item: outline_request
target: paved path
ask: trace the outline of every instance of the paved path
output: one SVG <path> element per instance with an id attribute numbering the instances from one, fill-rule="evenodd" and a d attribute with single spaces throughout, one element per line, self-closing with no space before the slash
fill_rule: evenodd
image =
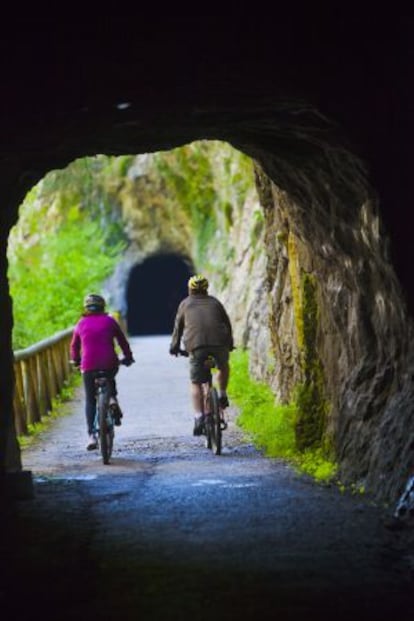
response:
<path id="1" fill-rule="evenodd" d="M 89 452 L 85 450 L 87 439 L 84 409 L 83 387 L 80 387 L 70 408 L 70 415 L 63 417 L 56 422 L 51 430 L 41 437 L 42 449 L 37 444 L 23 452 L 23 467 L 38 474 L 62 472 L 66 475 L 80 473 L 95 473 L 112 475 L 140 467 L 142 453 L 166 438 L 185 439 L 186 443 L 191 442 L 192 425 L 193 419 L 189 393 L 187 359 L 180 357 L 171 357 L 168 352 L 169 338 L 164 336 L 152 337 L 131 338 L 130 342 L 136 362 L 132 367 L 121 367 L 117 377 L 119 401 L 124 414 L 121 427 L 117 428 L 111 469 L 100 465 L 100 458 L 98 452 Z M 198 438 L 194 438 L 193 447 L 202 446 L 203 442 Z"/>
<path id="2" fill-rule="evenodd" d="M 76 397 L 72 412 L 59 420 L 37 443 L 23 453 L 24 467 L 33 471 L 36 497 L 10 508 L 0 557 L 7 571 L 0 585 L 0 618 L 6 621 L 30 618 L 22 612 L 29 603 L 31 617 L 64 621 L 89 619 L 170 621 L 307 619 L 348 621 L 357 615 L 366 620 L 412 619 L 414 551 L 401 534 L 388 532 L 383 525 L 384 511 L 366 499 L 340 493 L 336 487 L 320 487 L 278 460 L 266 459 L 245 440 L 235 424 L 235 411 L 230 408 L 230 423 L 224 437 L 223 456 L 215 456 L 204 447 L 204 439 L 193 437 L 187 374 L 187 360 L 168 356 L 168 337 L 131 339 L 137 364 L 120 370 L 118 384 L 121 404 L 125 412 L 124 424 L 117 430 L 114 457 L 110 466 L 103 466 L 97 453 L 86 451 L 82 389 Z"/>

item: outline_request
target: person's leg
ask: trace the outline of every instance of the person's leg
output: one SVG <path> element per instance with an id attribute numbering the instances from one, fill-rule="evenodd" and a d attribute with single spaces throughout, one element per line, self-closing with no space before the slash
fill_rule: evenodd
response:
<path id="1" fill-rule="evenodd" d="M 225 362 L 217 372 L 217 381 L 220 393 L 220 395 L 226 395 L 227 391 L 227 387 L 229 379 L 230 371 L 229 362 Z"/>
<path id="2" fill-rule="evenodd" d="M 117 396 L 117 387 L 115 377 L 116 376 L 118 372 L 118 368 L 113 368 L 108 374 L 108 375 L 110 379 L 110 393 L 115 399 Z"/>
<path id="3" fill-rule="evenodd" d="M 94 381 L 95 377 L 93 371 L 87 371 L 82 374 L 83 378 L 85 393 L 85 412 L 87 428 L 87 432 L 89 436 L 89 442 L 87 448 L 90 450 L 97 447 L 96 442 L 93 441 L 94 427 L 94 422 L 96 410 L 95 389 Z"/>
<path id="4" fill-rule="evenodd" d="M 200 348 L 190 353 L 190 380 L 191 382 L 190 389 L 192 404 L 194 412 L 194 424 L 193 435 L 201 435 L 204 430 L 204 413 L 203 393 L 201 383 L 206 380 L 206 371 L 204 365 L 205 356 Z"/>
<path id="5" fill-rule="evenodd" d="M 214 354 L 218 368 L 217 377 L 217 381 L 219 392 L 219 400 L 222 409 L 226 408 L 229 404 L 227 394 L 227 388 L 229 380 L 230 375 L 229 356 L 229 351 L 225 348 L 220 347 L 216 350 Z"/>
<path id="6" fill-rule="evenodd" d="M 110 398 L 111 396 L 110 404 L 112 409 L 114 421 L 116 426 L 121 426 L 121 418 L 124 416 L 118 402 L 117 397 L 117 387 L 115 377 L 118 372 L 118 368 L 116 368 L 111 371 L 109 375 L 110 379 Z"/>
<path id="7" fill-rule="evenodd" d="M 201 384 L 192 380 L 190 389 L 194 414 L 194 422 L 193 435 L 201 435 L 204 431 L 204 417 L 205 413 L 204 410 L 203 393 Z"/>
<path id="8" fill-rule="evenodd" d="M 202 395 L 201 385 L 193 381 L 192 380 L 190 387 L 191 398 L 194 412 L 196 416 L 204 413 L 204 406 L 203 402 Z"/>

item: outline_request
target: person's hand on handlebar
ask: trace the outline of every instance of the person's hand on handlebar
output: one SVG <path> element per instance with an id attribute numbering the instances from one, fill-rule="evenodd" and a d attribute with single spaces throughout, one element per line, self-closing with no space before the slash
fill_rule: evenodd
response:
<path id="1" fill-rule="evenodd" d="M 124 358 L 119 361 L 120 364 L 128 367 L 132 365 L 135 362 L 134 358 Z"/>
<path id="2" fill-rule="evenodd" d="M 181 350 L 179 346 L 174 346 L 176 347 L 170 347 L 169 351 L 170 355 L 177 356 L 181 355 L 182 356 L 188 357 L 189 355 L 187 351 L 182 349 Z"/>

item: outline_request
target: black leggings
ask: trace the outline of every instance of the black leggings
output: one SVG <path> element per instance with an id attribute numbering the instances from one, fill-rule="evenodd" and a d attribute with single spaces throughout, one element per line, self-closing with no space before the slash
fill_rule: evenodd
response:
<path id="1" fill-rule="evenodd" d="M 88 435 L 92 435 L 96 410 L 95 387 L 95 383 L 96 371 L 86 371 L 82 373 L 85 392 L 85 411 Z M 110 382 L 111 396 L 117 397 L 117 391 L 115 377 L 118 371 L 118 367 L 107 371 L 111 381 Z"/>

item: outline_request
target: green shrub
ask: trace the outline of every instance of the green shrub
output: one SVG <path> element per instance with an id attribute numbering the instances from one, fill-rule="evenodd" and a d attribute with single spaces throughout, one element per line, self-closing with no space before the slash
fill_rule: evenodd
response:
<path id="1" fill-rule="evenodd" d="M 229 384 L 229 393 L 232 399 L 240 409 L 238 420 L 239 426 L 252 435 L 256 445 L 263 449 L 269 457 L 293 457 L 295 450 L 295 435 L 294 426 L 296 411 L 295 404 L 281 405 L 276 403 L 274 395 L 268 385 L 251 379 L 248 370 L 248 351 L 234 351 L 231 356 L 231 376 Z"/>
<path id="2" fill-rule="evenodd" d="M 252 437 L 254 444 L 263 451 L 267 457 L 287 459 L 298 471 L 309 475 L 319 482 L 329 482 L 335 478 L 337 471 L 337 467 L 335 463 L 328 459 L 321 447 L 312 447 L 302 451 L 298 449 L 296 441 L 296 428 L 298 413 L 298 408 L 295 402 L 284 405 L 278 404 L 273 393 L 267 384 L 253 380 L 250 376 L 249 372 L 248 351 L 235 350 L 231 355 L 231 372 L 229 386 L 229 395 L 239 409 L 237 424 Z"/>

